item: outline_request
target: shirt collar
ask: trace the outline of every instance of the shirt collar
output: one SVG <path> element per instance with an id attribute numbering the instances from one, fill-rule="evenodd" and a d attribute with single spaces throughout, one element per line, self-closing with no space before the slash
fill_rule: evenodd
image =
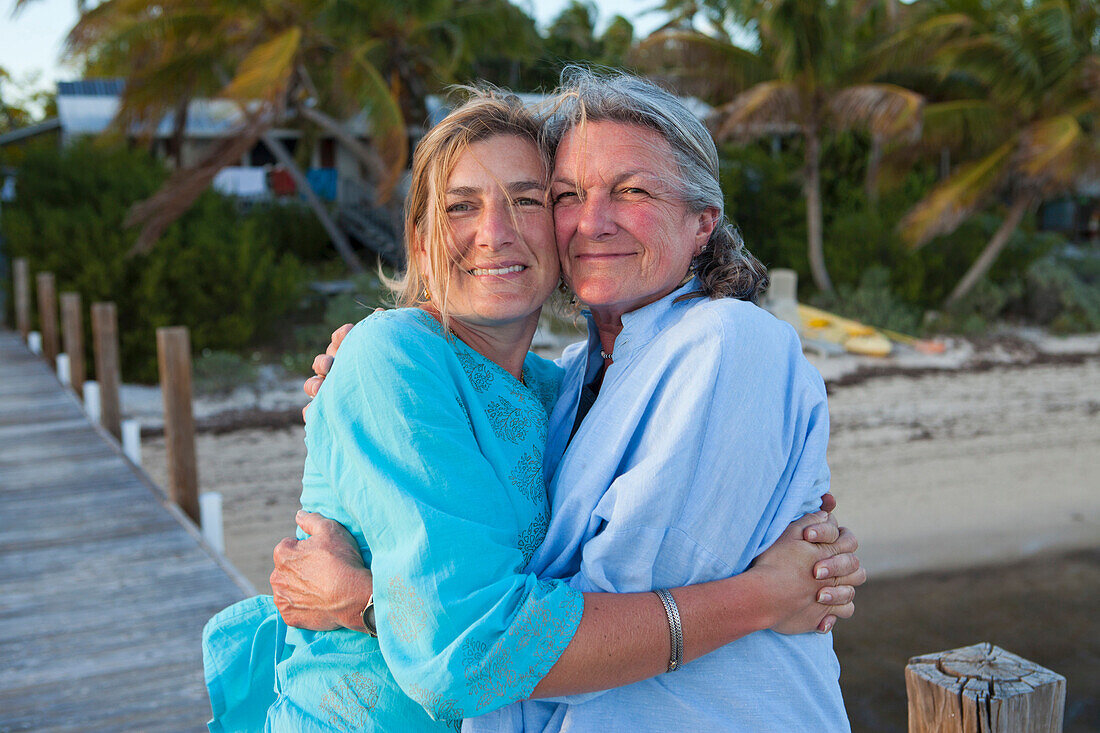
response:
<path id="1" fill-rule="evenodd" d="M 623 328 L 616 338 L 614 349 L 614 361 L 621 364 L 627 361 L 664 328 L 670 317 L 675 311 L 690 304 L 689 300 L 674 302 L 681 296 L 694 291 L 702 291 L 702 283 L 694 276 L 690 280 L 665 296 L 654 302 L 622 315 Z M 588 353 L 598 355 L 602 345 L 590 310 L 584 310 L 584 314 L 588 324 Z M 596 359 L 590 358 L 589 365 L 600 364 Z"/>

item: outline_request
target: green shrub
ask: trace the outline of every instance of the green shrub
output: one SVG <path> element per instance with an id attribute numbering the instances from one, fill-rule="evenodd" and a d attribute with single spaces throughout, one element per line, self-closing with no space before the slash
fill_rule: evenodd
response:
<path id="1" fill-rule="evenodd" d="M 200 355 L 195 357 L 192 362 L 194 389 L 196 393 L 228 393 L 240 385 L 252 383 L 256 378 L 258 371 L 255 363 L 233 352 L 204 349 Z"/>
<path id="2" fill-rule="evenodd" d="M 182 218 L 171 226 L 148 254 L 128 256 L 137 232 L 121 226 L 131 204 L 153 193 L 167 177 L 162 165 L 141 151 L 97 145 L 84 140 L 59 151 L 51 146 L 30 150 L 19 169 L 16 201 L 5 207 L 2 225 L 10 255 L 28 257 L 32 271 L 53 270 L 59 291 L 74 290 L 81 293 L 86 308 L 95 301 L 115 301 L 118 309 L 122 369 L 125 380 L 156 381 L 155 328 L 179 324 L 190 327 L 193 349 L 239 349 L 265 334 L 275 319 L 295 304 L 300 284 L 300 267 L 295 256 L 280 251 L 260 233 L 256 218 L 242 217 L 233 202 L 208 190 Z"/>
<path id="3" fill-rule="evenodd" d="M 875 327 L 885 328 L 907 334 L 915 334 L 920 331 L 922 316 L 921 309 L 900 299 L 891 286 L 889 270 L 881 266 L 872 266 L 866 269 L 858 286 L 843 284 L 837 287 L 836 294 L 832 297 L 820 295 L 813 300 L 814 304 L 822 308 Z"/>
<path id="4" fill-rule="evenodd" d="M 1030 320 L 1061 332 L 1100 331 L 1100 251 L 1064 248 L 1059 252 L 1038 260 L 1027 270 L 1026 315 Z"/>

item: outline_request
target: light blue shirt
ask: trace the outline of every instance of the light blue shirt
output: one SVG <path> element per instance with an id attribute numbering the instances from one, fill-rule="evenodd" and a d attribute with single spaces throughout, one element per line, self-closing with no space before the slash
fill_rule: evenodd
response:
<path id="1" fill-rule="evenodd" d="M 819 374 L 804 359 L 796 332 L 754 305 L 733 299 L 673 301 L 699 284 L 691 283 L 661 300 L 625 316 L 598 398 L 570 442 L 581 386 L 600 369 L 599 342 L 590 321 L 588 343 L 571 346 L 562 357 L 566 375 L 561 396 L 550 418 L 550 437 L 545 456 L 552 510 L 547 536 L 527 568 L 545 577 L 565 578 L 581 591 L 635 592 L 713 580 L 740 573 L 799 516 L 818 507 L 828 485 L 826 450 L 829 429 L 825 389 Z M 523 702 L 464 723 L 463 731 L 744 731 L 849 731 L 830 634 L 789 636 L 762 630 L 667 674 L 606 692 L 547 701 Z"/>

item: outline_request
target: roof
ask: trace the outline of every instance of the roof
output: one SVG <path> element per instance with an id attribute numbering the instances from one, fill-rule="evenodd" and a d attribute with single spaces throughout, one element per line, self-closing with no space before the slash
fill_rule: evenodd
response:
<path id="1" fill-rule="evenodd" d="M 120 79 L 88 80 L 58 83 L 57 107 L 63 133 L 81 135 L 101 133 L 110 125 L 118 110 L 120 96 L 124 88 L 124 81 Z M 236 104 L 230 101 L 201 99 L 192 101 L 189 107 L 185 135 L 194 138 L 210 138 L 228 135 L 242 125 L 242 116 Z M 169 113 L 159 123 L 155 133 L 158 138 L 171 136 L 175 116 Z M 140 130 L 134 129 L 135 135 Z"/>
<path id="2" fill-rule="evenodd" d="M 0 146 L 16 142 L 50 132 L 61 129 L 61 123 L 59 118 L 54 117 L 25 127 L 14 130 L 4 134 L 0 135 Z"/>
<path id="3" fill-rule="evenodd" d="M 124 88 L 124 79 L 91 79 L 66 82 L 58 82 L 58 96 L 119 96 Z"/>

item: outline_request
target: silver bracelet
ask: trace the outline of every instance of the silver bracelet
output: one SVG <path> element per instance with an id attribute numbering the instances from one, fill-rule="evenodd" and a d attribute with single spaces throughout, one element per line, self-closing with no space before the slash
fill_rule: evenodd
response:
<path id="1" fill-rule="evenodd" d="M 658 589 L 653 591 L 661 600 L 667 615 L 670 633 L 671 649 L 667 672 L 675 671 L 681 668 L 683 663 L 683 637 L 681 620 L 677 605 L 671 592 L 667 589 Z"/>

